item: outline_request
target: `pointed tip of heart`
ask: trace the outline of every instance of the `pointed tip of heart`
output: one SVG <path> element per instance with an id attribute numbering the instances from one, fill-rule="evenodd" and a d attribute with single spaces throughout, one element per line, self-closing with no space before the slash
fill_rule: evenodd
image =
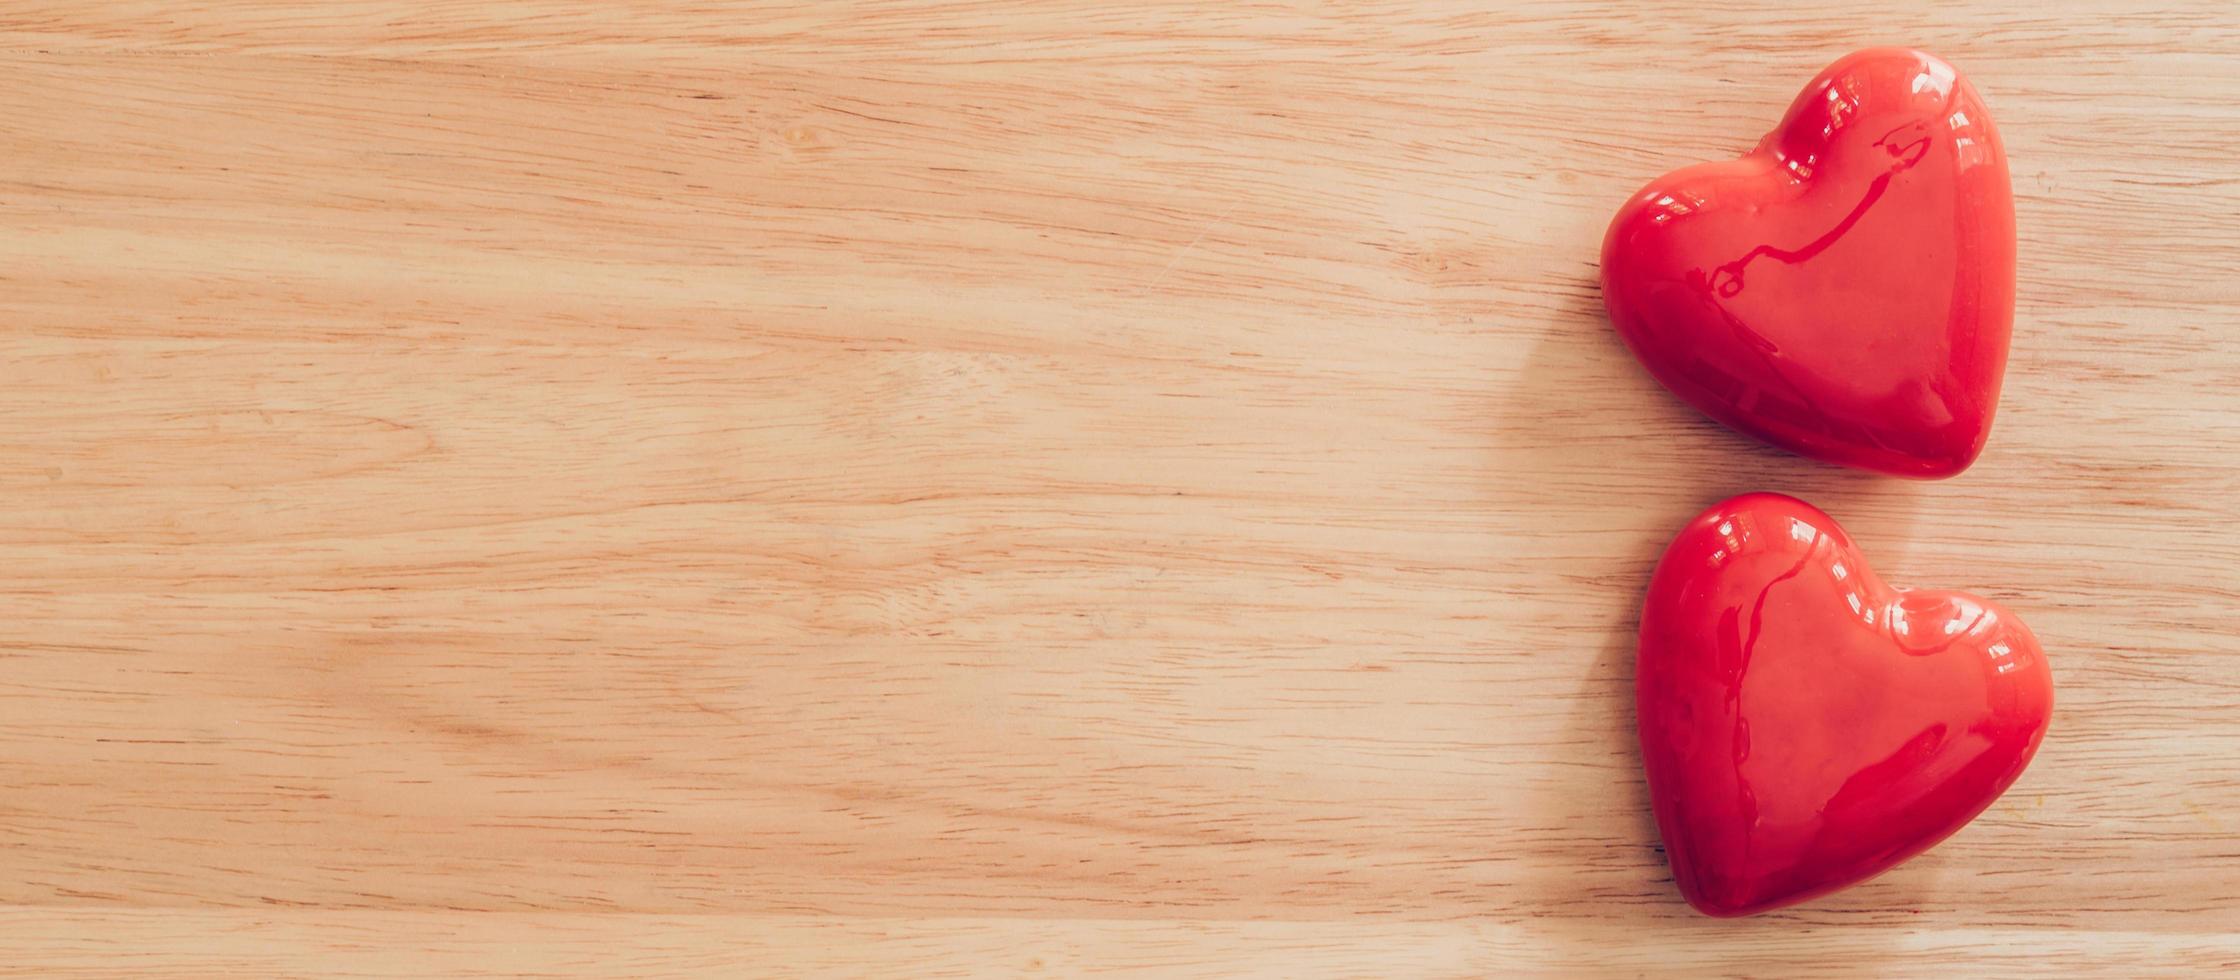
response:
<path id="1" fill-rule="evenodd" d="M 1683 899 L 1696 911 L 1709 917 L 1727 919 L 1748 917 L 1798 905 L 1827 895 L 1848 886 L 1836 885 L 1773 888 L 1753 887 L 1755 883 L 1744 881 L 1729 882 L 1725 887 L 1715 887 L 1691 875 L 1691 880 L 1678 882 Z"/>
<path id="2" fill-rule="evenodd" d="M 1809 895 L 1786 900 L 1777 897 L 1758 899 L 1743 897 L 1724 897 L 1716 898 L 1698 893 L 1691 894 L 1683 889 L 1683 896 L 1691 908 L 1706 916 L 1723 919 L 1742 918 L 1781 908 L 1805 900 Z"/>

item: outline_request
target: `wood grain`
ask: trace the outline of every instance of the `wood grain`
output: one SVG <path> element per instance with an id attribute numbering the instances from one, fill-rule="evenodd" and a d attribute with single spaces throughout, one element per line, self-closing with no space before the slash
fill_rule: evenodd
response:
<path id="1" fill-rule="evenodd" d="M 1858 4 L 1363 3 L 1350 5 L 537 3 L 0 3 L 0 960 L 0 975 L 67 976 L 1139 972 L 1208 975 L 2200 973 L 2240 968 L 2240 382 L 2240 34 L 2223 6 L 1945 3 L 1893 13 Z M 1665 168 L 1746 148 L 1818 67 L 1851 48 L 1897 41 L 1934 49 L 1971 73 L 2009 141 L 2023 239 L 2015 361 L 1989 452 L 1959 480 L 1921 485 L 1840 472 L 1752 445 L 1681 408 L 1633 365 L 1601 319 L 1594 264 L 1603 222 L 1621 197 Z M 1805 907 L 1738 923 L 1700 919 L 1678 902 L 1663 866 L 1631 743 L 1630 634 L 1650 564 L 1681 519 L 1749 488 L 1796 492 L 1840 517 L 1894 581 L 1976 589 L 2023 613 L 2055 659 L 2060 709 L 2039 760 L 2006 798 L 1953 840 L 1880 880 Z"/>

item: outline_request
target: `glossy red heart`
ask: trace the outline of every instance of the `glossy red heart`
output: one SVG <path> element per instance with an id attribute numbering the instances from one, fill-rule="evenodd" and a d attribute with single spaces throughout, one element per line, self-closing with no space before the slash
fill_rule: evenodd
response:
<path id="1" fill-rule="evenodd" d="M 2018 620 L 1989 601 L 1957 592 L 1893 589 L 1879 580 L 1843 530 L 1827 515 L 1798 499 L 1751 493 L 1719 503 L 1689 522 L 1663 555 L 1649 587 L 1641 625 L 1636 674 L 1639 736 L 1655 814 L 1677 885 L 1691 905 L 1714 916 L 1744 915 L 1806 900 L 1879 874 L 1954 833 L 1993 802 L 2024 771 L 2046 728 L 2053 698 L 2049 671 L 2033 634 Z"/>
<path id="2" fill-rule="evenodd" d="M 2013 312 L 2015 235 L 2010 180 L 2000 139 L 1977 92 L 1949 65 L 1925 53 L 1874 48 L 1842 58 L 1809 83 L 1778 127 L 1742 158 L 1681 168 L 1648 185 L 1618 212 L 1605 239 L 1601 265 L 1605 302 L 1617 331 L 1652 375 L 1679 397 L 1726 425 L 1803 455 L 1904 476 L 1932 478 L 1954 475 L 1974 462 L 1988 437 L 2006 365 Z"/>

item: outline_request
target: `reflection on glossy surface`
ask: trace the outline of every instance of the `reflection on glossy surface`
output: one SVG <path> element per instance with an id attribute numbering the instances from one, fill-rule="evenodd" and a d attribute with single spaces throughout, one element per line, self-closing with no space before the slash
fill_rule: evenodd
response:
<path id="1" fill-rule="evenodd" d="M 2006 361 L 2013 309 L 2015 232 L 2009 179 L 2001 142 L 1976 92 L 1950 65 L 1918 51 L 1875 49 L 1846 56 L 1813 80 L 1775 130 L 1743 158 L 1688 167 L 1653 182 L 1619 211 L 1605 239 L 1602 269 L 1606 305 L 1621 336 L 1660 383 L 1726 425 L 1814 458 L 1914 477 L 1949 477 L 1974 462 L 1988 435 Z"/>
<path id="2" fill-rule="evenodd" d="M 2051 709 L 2051 680 L 2035 638 L 2017 619 L 1987 601 L 1957 593 L 1884 586 L 1833 519 L 1799 500 L 1772 494 L 1750 494 L 1725 501 L 1692 520 L 1669 547 L 1652 579 L 1642 619 L 1636 675 L 1639 733 L 1656 815 L 1677 885 L 1690 904 L 1711 915 L 1743 915 L 1805 900 L 1875 875 L 1935 844 L 1981 812 L 2020 775 L 2039 743 Z"/>

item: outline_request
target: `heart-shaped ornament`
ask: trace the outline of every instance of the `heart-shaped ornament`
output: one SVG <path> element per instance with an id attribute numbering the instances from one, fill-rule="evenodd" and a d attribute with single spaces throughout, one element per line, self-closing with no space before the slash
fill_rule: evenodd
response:
<path id="1" fill-rule="evenodd" d="M 1636 675 L 1639 736 L 1655 814 L 1677 886 L 1695 908 L 1717 916 L 1744 915 L 1806 900 L 1874 876 L 1939 842 L 1983 811 L 2024 771 L 2046 728 L 2053 698 L 2049 671 L 2035 638 L 2019 620 L 1987 600 L 1956 592 L 1896 589 L 1881 583 L 1840 526 L 1803 501 L 1774 494 L 1750 494 L 1723 501 L 1692 520 L 1670 545 L 1654 573 L 1642 617 Z"/>
<path id="2" fill-rule="evenodd" d="M 1988 437 L 2007 359 L 2014 303 L 2015 232 L 2010 182 L 2001 141 L 1977 92 L 1949 64 L 1916 50 L 1873 49 L 1846 56 L 1814 78 L 1779 125 L 1744 157 L 1679 169 L 1650 184 L 1618 211 L 1605 240 L 1601 264 L 1605 302 L 1617 331 L 1654 377 L 1685 401 L 1732 428 L 1813 458 L 1911 477 L 1946 478 L 1974 462 Z"/>

